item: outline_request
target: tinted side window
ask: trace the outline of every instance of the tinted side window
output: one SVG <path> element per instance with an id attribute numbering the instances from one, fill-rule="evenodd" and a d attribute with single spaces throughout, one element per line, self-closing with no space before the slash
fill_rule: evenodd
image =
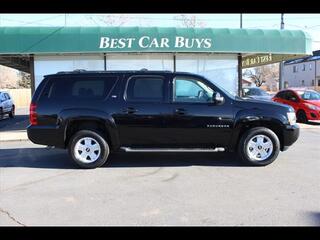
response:
<path id="1" fill-rule="evenodd" d="M 297 100 L 297 96 L 291 91 L 287 91 L 285 98 L 287 100 L 292 101 L 296 101 Z"/>
<path id="2" fill-rule="evenodd" d="M 53 99 L 88 99 L 86 100 L 93 99 L 103 99 L 108 95 L 115 84 L 118 77 L 112 76 L 105 76 L 101 77 L 97 76 L 83 76 L 77 77 L 71 76 L 64 78 L 58 78 L 52 79 L 52 84 L 49 90 L 48 98 Z"/>
<path id="3" fill-rule="evenodd" d="M 284 92 L 280 92 L 275 96 L 282 99 L 285 99 L 286 91 L 282 91 Z"/>
<path id="4" fill-rule="evenodd" d="M 257 89 L 250 89 L 248 95 L 259 95 L 259 90 Z"/>
<path id="5" fill-rule="evenodd" d="M 165 80 L 161 77 L 146 77 L 142 76 L 140 77 L 134 77 L 130 78 L 127 87 L 126 95 L 126 99 L 129 101 L 163 101 L 164 99 L 165 83 L 164 85 Z"/>

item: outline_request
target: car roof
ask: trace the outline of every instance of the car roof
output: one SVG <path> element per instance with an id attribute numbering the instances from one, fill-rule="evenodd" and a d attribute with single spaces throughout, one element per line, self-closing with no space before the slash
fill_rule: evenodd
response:
<path id="1" fill-rule="evenodd" d="M 303 91 L 310 91 L 317 92 L 313 89 L 312 89 L 304 87 L 291 87 L 293 88 L 288 88 L 281 91 L 283 91 L 290 90 L 296 92 L 301 91 L 305 92 Z"/>

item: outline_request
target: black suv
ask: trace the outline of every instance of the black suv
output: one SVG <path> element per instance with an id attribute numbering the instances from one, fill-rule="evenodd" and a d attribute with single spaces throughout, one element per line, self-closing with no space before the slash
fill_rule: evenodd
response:
<path id="1" fill-rule="evenodd" d="M 278 103 L 253 100 L 247 100 L 234 96 L 202 76 L 190 73 L 161 71 L 73 71 L 47 75 L 36 90 L 30 106 L 30 124 L 27 130 L 29 139 L 34 143 L 62 148 L 68 148 L 70 156 L 79 165 L 84 168 L 95 168 L 104 164 L 108 157 L 109 153 L 120 150 L 128 152 L 196 152 L 237 151 L 244 163 L 260 166 L 269 164 L 275 160 L 279 153 L 295 142 L 299 135 L 299 128 L 296 124 L 295 113 L 292 107 Z"/>

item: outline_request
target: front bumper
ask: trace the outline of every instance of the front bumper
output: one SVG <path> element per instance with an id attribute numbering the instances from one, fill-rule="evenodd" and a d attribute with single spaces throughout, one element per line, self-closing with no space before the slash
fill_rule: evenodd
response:
<path id="1" fill-rule="evenodd" d="M 281 149 L 281 151 L 283 151 L 287 150 L 287 148 L 297 141 L 298 138 L 300 133 L 300 129 L 298 125 L 296 124 L 294 125 L 286 125 L 284 129 L 283 130 L 283 143 Z"/>
<path id="2" fill-rule="evenodd" d="M 312 110 L 310 110 L 306 112 L 308 120 L 312 121 L 313 120 L 320 120 L 320 111 Z"/>

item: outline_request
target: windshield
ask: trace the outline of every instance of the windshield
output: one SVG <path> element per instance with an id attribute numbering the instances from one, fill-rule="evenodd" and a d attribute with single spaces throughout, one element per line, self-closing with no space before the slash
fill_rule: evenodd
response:
<path id="1" fill-rule="evenodd" d="M 305 100 L 320 100 L 320 94 L 318 92 L 312 91 L 299 91 L 298 93 L 301 98 Z"/>
<path id="2" fill-rule="evenodd" d="M 245 96 L 268 96 L 270 95 L 261 89 L 259 88 L 245 88 L 243 89 L 244 95 Z"/>

